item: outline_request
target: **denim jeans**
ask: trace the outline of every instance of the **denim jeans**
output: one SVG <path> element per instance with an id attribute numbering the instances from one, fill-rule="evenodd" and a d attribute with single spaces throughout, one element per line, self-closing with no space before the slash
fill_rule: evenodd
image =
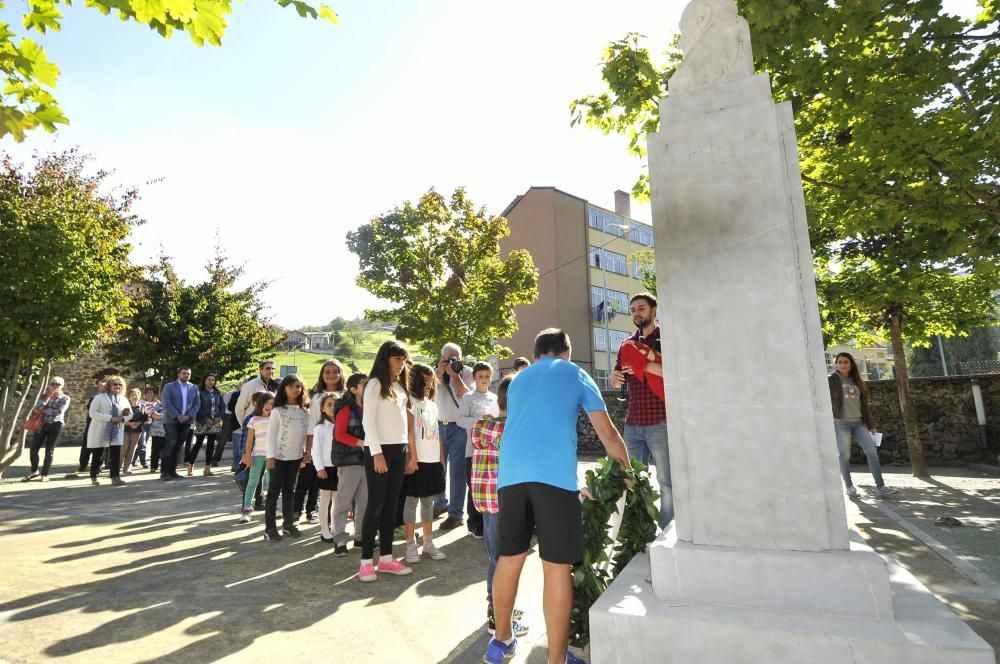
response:
<path id="1" fill-rule="evenodd" d="M 148 443 L 151 437 L 149 433 L 150 429 L 148 425 L 144 425 L 141 429 L 139 440 L 137 446 L 136 458 L 142 467 L 147 467 L 147 449 Z"/>
<path id="2" fill-rule="evenodd" d="M 491 611 L 493 606 L 492 601 L 492 592 L 493 578 L 499 556 L 498 541 L 498 513 L 488 513 L 482 512 L 483 528 L 483 541 L 488 561 L 487 562 L 486 580 L 487 590 L 487 601 Z"/>
<path id="3" fill-rule="evenodd" d="M 626 424 L 623 436 L 630 456 L 637 459 L 647 466 L 652 462 L 655 467 L 660 496 L 660 514 L 659 527 L 665 529 L 674 516 L 668 445 L 667 427 L 666 423 L 651 425 L 634 425 Z"/>
<path id="4" fill-rule="evenodd" d="M 850 471 L 851 442 L 852 437 L 856 440 L 867 458 L 868 467 L 875 481 L 876 486 L 880 488 L 884 486 L 880 462 L 874 440 L 863 422 L 855 421 L 835 420 L 835 427 L 841 471 L 844 482 L 847 487 L 853 486 Z"/>
<path id="5" fill-rule="evenodd" d="M 455 423 L 451 423 L 447 425 L 439 424 L 439 434 L 445 450 L 445 466 L 448 479 L 448 501 L 443 500 L 444 494 L 437 496 L 435 502 L 435 506 L 448 506 L 448 516 L 459 519 L 463 518 L 466 493 L 466 474 L 465 453 L 467 438 L 466 431 Z"/>

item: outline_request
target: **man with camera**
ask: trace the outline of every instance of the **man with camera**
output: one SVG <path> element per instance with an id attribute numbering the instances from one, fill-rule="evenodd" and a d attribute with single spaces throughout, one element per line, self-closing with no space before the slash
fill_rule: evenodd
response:
<path id="1" fill-rule="evenodd" d="M 446 472 L 448 479 L 448 497 L 443 493 L 435 498 L 435 515 L 448 511 L 448 517 L 439 527 L 445 531 L 463 525 L 464 507 L 466 496 L 465 458 L 467 438 L 466 431 L 457 424 L 459 407 L 462 397 L 472 389 L 473 378 L 472 369 L 462 363 L 462 350 L 457 344 L 447 343 L 442 348 L 436 374 L 440 382 L 435 399 L 438 411 L 440 439 L 444 447 Z"/>

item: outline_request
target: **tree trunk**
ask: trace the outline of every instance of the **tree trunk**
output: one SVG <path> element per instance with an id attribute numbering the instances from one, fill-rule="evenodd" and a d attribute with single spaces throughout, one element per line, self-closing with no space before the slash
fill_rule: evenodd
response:
<path id="1" fill-rule="evenodd" d="M 891 340 L 894 356 L 894 366 L 900 405 L 902 415 L 907 446 L 913 477 L 930 478 L 928 467 L 925 460 L 919 434 L 916 414 L 911 400 L 908 379 L 908 373 L 902 340 L 903 315 L 900 310 L 889 314 Z"/>
<path id="2" fill-rule="evenodd" d="M 30 398 L 31 386 L 33 379 L 33 371 L 29 373 L 22 395 L 12 416 L 5 424 L 6 430 L 2 439 L 3 443 L 0 447 L 0 478 L 2 478 L 5 472 L 22 454 L 28 432 L 22 429 L 16 445 L 11 444 L 14 432 L 20 422 L 21 412 L 25 402 Z M 30 402 L 33 406 L 47 387 L 51 371 L 51 360 L 46 360 L 41 372 L 37 392 Z M 30 361 L 27 366 L 33 366 Z"/>

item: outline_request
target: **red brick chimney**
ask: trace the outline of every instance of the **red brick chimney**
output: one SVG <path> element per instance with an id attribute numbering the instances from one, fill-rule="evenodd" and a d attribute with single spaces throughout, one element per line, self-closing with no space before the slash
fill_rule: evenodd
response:
<path id="1" fill-rule="evenodd" d="M 615 212 L 619 215 L 630 219 L 630 195 L 624 191 L 620 190 L 614 191 Z"/>

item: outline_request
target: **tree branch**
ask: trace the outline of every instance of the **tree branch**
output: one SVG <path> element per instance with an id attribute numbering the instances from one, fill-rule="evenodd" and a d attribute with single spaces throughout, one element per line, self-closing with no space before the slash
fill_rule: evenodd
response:
<path id="1" fill-rule="evenodd" d="M 957 78 L 954 71 L 949 67 L 946 70 L 950 84 L 956 89 L 970 112 L 977 119 L 982 121 L 982 117 L 972 98 L 966 89 Z"/>

